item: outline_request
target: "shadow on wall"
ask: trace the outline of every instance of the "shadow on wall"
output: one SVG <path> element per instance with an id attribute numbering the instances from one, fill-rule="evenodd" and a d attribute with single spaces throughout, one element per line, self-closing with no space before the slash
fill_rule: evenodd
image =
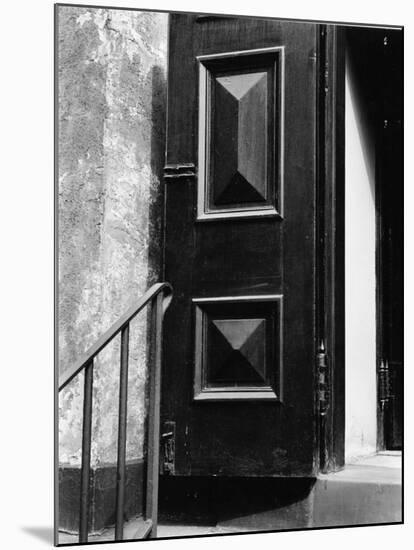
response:
<path id="1" fill-rule="evenodd" d="M 376 156 L 381 129 L 381 112 L 378 100 L 378 90 L 382 85 L 382 80 L 386 77 L 382 69 L 383 63 L 385 33 L 383 29 L 349 27 L 346 31 L 346 62 L 349 86 L 357 116 L 358 129 L 373 200 L 375 200 Z"/>

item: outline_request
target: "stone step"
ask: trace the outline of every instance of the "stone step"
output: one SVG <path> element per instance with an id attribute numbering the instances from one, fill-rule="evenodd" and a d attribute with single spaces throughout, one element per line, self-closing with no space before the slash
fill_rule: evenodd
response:
<path id="1" fill-rule="evenodd" d="M 375 524 L 402 522 L 402 516 L 401 454 L 382 453 L 348 464 L 341 472 L 319 476 L 306 496 L 302 499 L 291 504 L 262 511 L 236 514 L 232 517 L 219 518 L 217 525 L 223 528 L 257 531 L 276 530 Z"/>
<path id="2" fill-rule="evenodd" d="M 402 494 L 401 457 L 383 454 L 367 458 L 348 465 L 343 471 L 325 476 L 320 476 L 313 490 L 313 522 L 312 526 L 317 527 L 341 525 L 363 525 L 377 523 L 402 522 Z"/>

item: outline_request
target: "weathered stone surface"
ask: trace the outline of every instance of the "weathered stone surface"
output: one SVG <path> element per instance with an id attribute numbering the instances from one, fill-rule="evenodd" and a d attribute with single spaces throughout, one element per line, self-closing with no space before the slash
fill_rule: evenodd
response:
<path id="1" fill-rule="evenodd" d="M 58 215 L 59 273 L 59 368 L 61 373 L 86 350 L 149 286 L 160 278 L 162 205 L 161 171 L 163 162 L 166 95 L 165 79 L 167 36 L 167 15 L 158 13 L 60 6 L 58 13 L 59 126 L 58 131 L 59 211 Z M 92 464 L 115 463 L 116 455 L 119 360 L 119 342 L 118 337 L 99 357 L 95 366 Z M 142 314 L 131 326 L 127 459 L 142 458 L 144 420 L 147 347 L 146 314 Z M 83 376 L 79 376 L 60 394 L 59 442 L 61 463 L 80 464 L 83 383 Z"/>

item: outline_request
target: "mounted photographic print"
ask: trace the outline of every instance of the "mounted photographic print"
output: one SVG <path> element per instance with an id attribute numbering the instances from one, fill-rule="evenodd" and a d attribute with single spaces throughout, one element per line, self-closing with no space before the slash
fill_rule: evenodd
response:
<path id="1" fill-rule="evenodd" d="M 403 371 L 403 28 L 198 13 L 182 13 L 60 4 L 55 5 L 57 321 L 55 472 L 55 545 L 402 523 Z"/>

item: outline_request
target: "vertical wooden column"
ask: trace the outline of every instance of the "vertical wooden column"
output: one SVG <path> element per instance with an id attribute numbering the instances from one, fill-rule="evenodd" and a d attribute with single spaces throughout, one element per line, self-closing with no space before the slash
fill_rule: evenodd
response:
<path id="1" fill-rule="evenodd" d="M 329 400 L 323 404 L 319 420 L 319 452 L 320 470 L 324 473 L 340 470 L 344 465 L 345 401 L 345 357 L 344 353 L 345 319 L 344 284 L 345 269 L 344 240 L 345 184 L 344 151 L 345 129 L 344 121 L 345 75 L 345 52 L 344 31 L 340 27 L 332 25 L 321 25 L 320 29 L 319 52 L 318 137 L 317 218 L 317 346 L 323 341 L 325 356 L 326 389 L 329 393 Z"/>

